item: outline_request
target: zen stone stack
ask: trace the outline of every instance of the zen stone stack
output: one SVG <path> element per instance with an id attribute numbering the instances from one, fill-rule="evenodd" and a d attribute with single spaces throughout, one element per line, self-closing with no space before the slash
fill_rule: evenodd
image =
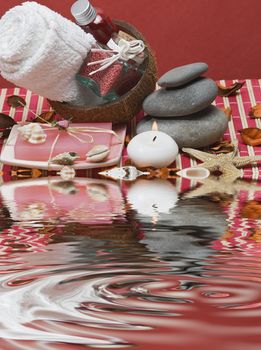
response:
<path id="1" fill-rule="evenodd" d="M 137 126 L 137 133 L 151 130 L 153 122 L 156 121 L 159 130 L 169 134 L 177 143 L 180 148 L 187 147 L 198 148 L 208 146 L 220 140 L 224 133 L 228 125 L 228 119 L 224 113 L 219 109 L 212 105 L 217 95 L 218 91 L 216 83 L 212 80 L 201 76 L 209 69 L 207 63 L 194 63 L 172 69 L 161 77 L 158 82 L 160 89 L 151 94 L 144 100 L 143 109 L 147 115 Z"/>

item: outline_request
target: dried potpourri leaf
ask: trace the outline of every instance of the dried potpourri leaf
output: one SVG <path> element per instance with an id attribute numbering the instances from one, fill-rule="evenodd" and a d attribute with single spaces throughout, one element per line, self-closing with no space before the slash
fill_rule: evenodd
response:
<path id="1" fill-rule="evenodd" d="M 249 239 L 253 240 L 257 243 L 260 244 L 261 242 L 261 229 L 259 229 L 255 228 L 257 229 L 253 229 L 252 228 L 253 232 L 249 238 Z"/>
<path id="2" fill-rule="evenodd" d="M 261 219 L 261 202 L 256 200 L 250 200 L 243 205 L 240 211 L 240 213 L 244 218 L 248 218 L 257 220 Z"/>
<path id="3" fill-rule="evenodd" d="M 41 171 L 37 169 L 22 168 L 14 167 L 13 167 L 11 172 L 11 176 L 14 177 L 21 178 L 31 178 L 40 177 L 41 175 Z"/>
<path id="4" fill-rule="evenodd" d="M 221 241 L 225 241 L 233 237 L 235 234 L 233 231 L 226 230 L 224 234 L 224 235 L 219 238 Z"/>
<path id="5" fill-rule="evenodd" d="M 233 199 L 233 196 L 228 194 L 218 193 L 220 192 L 215 192 L 211 194 L 210 193 L 209 199 L 214 202 L 217 203 L 219 203 L 222 207 L 230 205 Z"/>
<path id="6" fill-rule="evenodd" d="M 1 137 L 5 138 L 8 137 L 13 126 L 13 125 L 17 124 L 9 115 L 2 113 L 0 113 L 0 137 Z"/>
<path id="7" fill-rule="evenodd" d="M 162 168 L 158 169 L 150 168 L 142 168 L 141 170 L 145 172 L 145 173 L 147 172 L 150 174 L 146 175 L 149 178 L 159 178 L 164 179 L 179 178 L 179 176 L 177 174 L 178 170 L 179 171 L 181 170 L 177 168 Z"/>
<path id="8" fill-rule="evenodd" d="M 229 107 L 224 108 L 226 107 L 222 108 L 223 113 L 224 112 L 230 122 L 232 115 L 232 109 Z"/>
<path id="9" fill-rule="evenodd" d="M 249 112 L 249 116 L 251 116 L 253 118 L 261 118 L 261 104 L 257 104 L 257 105 L 251 108 Z"/>
<path id="10" fill-rule="evenodd" d="M 32 177 L 33 178 L 37 178 L 42 176 L 42 171 L 38 169 L 33 168 L 31 171 Z"/>
<path id="11" fill-rule="evenodd" d="M 240 133 L 242 141 L 246 144 L 252 146 L 257 146 L 261 145 L 261 129 L 257 128 L 246 128 L 242 130 L 241 129 Z"/>
<path id="12" fill-rule="evenodd" d="M 21 97 L 16 95 L 12 95 L 7 98 L 7 104 L 11 107 L 17 108 L 18 107 L 22 107 L 26 106 L 26 104 L 25 100 Z"/>
<path id="13" fill-rule="evenodd" d="M 230 142 L 232 141 L 221 141 L 209 147 L 208 151 L 213 154 L 230 153 L 234 151 L 234 145 Z"/>
<path id="14" fill-rule="evenodd" d="M 227 97 L 233 95 L 235 95 L 238 90 L 240 90 L 245 83 L 245 81 L 243 82 L 237 82 L 229 86 L 225 86 L 219 83 L 217 83 L 218 89 L 218 96 Z"/>
<path id="15" fill-rule="evenodd" d="M 52 111 L 43 112 L 43 113 L 38 116 L 36 116 L 35 120 L 34 118 L 34 122 L 42 123 L 46 122 L 47 123 L 53 122 L 54 120 L 54 118 L 56 114 L 56 112 L 52 110 Z"/>
<path id="16" fill-rule="evenodd" d="M 125 164 L 123 165 L 127 166 L 131 166 L 132 165 L 132 161 L 128 158 L 125 162 Z"/>
<path id="17" fill-rule="evenodd" d="M 125 145 L 126 147 L 129 143 L 131 139 L 131 136 L 130 135 L 126 135 L 125 140 Z"/>

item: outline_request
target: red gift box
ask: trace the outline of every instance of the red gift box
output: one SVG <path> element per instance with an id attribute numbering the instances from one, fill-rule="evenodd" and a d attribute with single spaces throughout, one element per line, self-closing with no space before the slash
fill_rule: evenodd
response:
<path id="1" fill-rule="evenodd" d="M 14 148 L 15 158 L 18 159 L 34 161 L 48 161 L 50 157 L 52 158 L 64 152 L 75 152 L 80 156 L 79 160 L 85 160 L 87 152 L 96 145 L 102 144 L 110 147 L 112 135 L 110 133 L 102 132 L 97 133 L 89 131 L 84 131 L 84 128 L 98 128 L 110 131 L 112 130 L 112 123 L 83 123 L 81 124 L 70 124 L 69 128 L 64 130 L 60 130 L 57 128 L 50 128 L 45 124 L 41 124 L 47 137 L 45 142 L 40 144 L 33 144 L 23 139 L 21 135 L 18 136 Z M 75 130 L 72 133 L 71 130 Z M 58 133 L 59 135 L 57 140 Z"/>

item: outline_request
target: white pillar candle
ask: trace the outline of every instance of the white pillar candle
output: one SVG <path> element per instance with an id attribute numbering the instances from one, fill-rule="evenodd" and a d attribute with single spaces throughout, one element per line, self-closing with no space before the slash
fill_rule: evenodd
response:
<path id="1" fill-rule="evenodd" d="M 142 179 L 138 179 L 128 190 L 127 199 L 132 208 L 140 214 L 146 216 L 157 218 L 159 214 L 165 213 L 169 213 L 172 208 L 175 207 L 178 197 L 177 191 L 174 185 L 167 180 L 159 179 L 150 180 Z"/>
<path id="2" fill-rule="evenodd" d="M 152 130 L 138 134 L 132 139 L 128 145 L 127 150 L 129 158 L 132 160 L 137 167 L 148 167 L 161 168 L 166 167 L 172 163 L 176 158 L 178 154 L 178 147 L 176 143 L 170 136 L 165 133 L 160 131 L 156 131 Z"/>

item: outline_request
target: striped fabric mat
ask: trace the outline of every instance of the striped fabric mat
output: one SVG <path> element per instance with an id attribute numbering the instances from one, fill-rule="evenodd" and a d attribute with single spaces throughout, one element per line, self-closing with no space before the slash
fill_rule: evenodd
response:
<path id="1" fill-rule="evenodd" d="M 232 109 L 232 118 L 229 124 L 229 126 L 224 136 L 224 140 L 239 140 L 239 150 L 241 156 L 252 155 L 261 155 L 261 146 L 254 147 L 248 146 L 243 144 L 240 139 L 239 130 L 249 127 L 256 127 L 261 128 L 261 119 L 251 119 L 248 115 L 251 107 L 261 102 L 261 79 L 254 79 L 252 80 L 246 80 L 246 83 L 236 96 L 224 97 L 225 98 L 219 97 L 215 100 L 215 105 L 220 108 L 229 107 Z M 18 95 L 24 98 L 30 110 L 34 111 L 38 114 L 51 109 L 47 101 L 42 97 L 22 88 L 15 88 L 11 89 L 0 89 L 0 112 L 10 115 L 12 117 L 17 121 L 25 121 L 34 118 L 33 113 L 22 108 L 13 109 L 8 106 L 6 102 L 8 96 L 14 95 Z M 195 165 L 196 161 L 184 155 L 179 155 L 174 166 L 178 168 L 186 168 Z M 259 179 L 261 174 L 260 167 L 256 166 L 244 168 L 244 175 L 246 178 Z M 0 169 L 3 175 L 3 180 L 6 181 L 10 179 L 10 167 L 0 164 Z M 136 123 L 140 116 L 132 120 L 129 126 L 129 134 L 134 136 Z M 227 86 L 237 81 L 233 81 L 223 80 L 220 83 Z M 126 161 L 127 157 L 126 150 L 123 151 L 122 164 Z M 92 171 L 88 170 L 85 175 L 89 177 L 93 176 Z"/>

